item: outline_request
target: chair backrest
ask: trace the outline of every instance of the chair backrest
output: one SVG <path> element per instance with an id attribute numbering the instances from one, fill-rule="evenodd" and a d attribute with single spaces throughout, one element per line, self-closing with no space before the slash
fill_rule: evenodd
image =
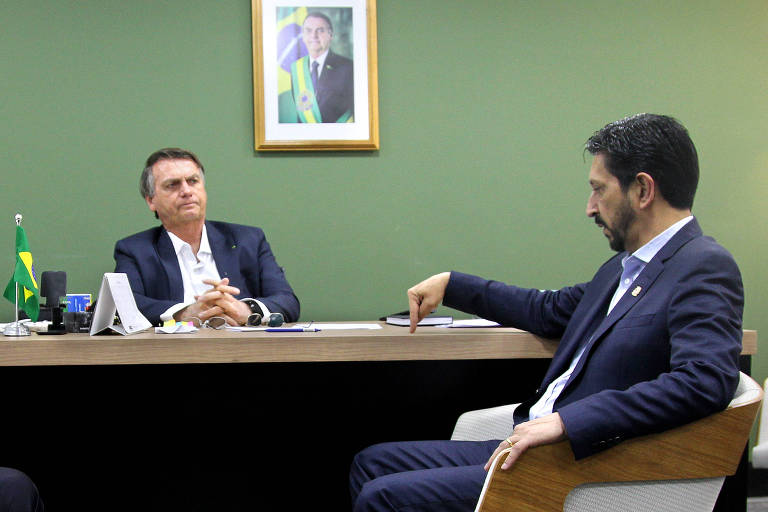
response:
<path id="1" fill-rule="evenodd" d="M 562 512 L 569 493 L 580 486 L 601 484 L 607 482 L 646 482 L 677 481 L 670 484 L 689 484 L 694 495 L 702 491 L 694 485 L 702 479 L 718 478 L 734 474 L 737 468 L 763 397 L 763 388 L 742 372 L 736 395 L 727 409 L 683 426 L 659 433 L 631 439 L 609 449 L 576 462 L 568 441 L 538 447 L 528 450 L 509 471 L 499 469 L 507 450 L 498 455 L 487 477 L 476 511 L 481 512 L 511 511 Z M 699 504 L 691 509 L 681 508 L 676 505 L 672 510 L 704 510 Z M 714 491 L 715 499 L 720 488 L 718 484 Z M 619 491 L 626 484 L 617 484 Z"/>

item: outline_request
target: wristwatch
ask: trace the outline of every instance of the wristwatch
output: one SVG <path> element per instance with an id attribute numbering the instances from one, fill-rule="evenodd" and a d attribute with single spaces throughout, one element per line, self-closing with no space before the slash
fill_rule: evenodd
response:
<path id="1" fill-rule="evenodd" d="M 261 325 L 262 321 L 262 312 L 260 307 L 257 301 L 253 299 L 248 298 L 240 300 L 249 306 L 251 313 L 248 317 L 245 325 L 250 326 L 257 326 Z"/>

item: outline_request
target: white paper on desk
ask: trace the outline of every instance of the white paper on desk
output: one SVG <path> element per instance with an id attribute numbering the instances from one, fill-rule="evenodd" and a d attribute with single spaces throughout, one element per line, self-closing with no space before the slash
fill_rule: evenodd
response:
<path id="1" fill-rule="evenodd" d="M 174 334 L 193 333 L 199 330 L 198 328 L 188 324 L 181 322 L 171 325 L 159 327 L 155 327 L 155 333 L 162 334 Z"/>
<path id="2" fill-rule="evenodd" d="M 382 328 L 380 324 L 368 323 L 321 323 L 313 322 L 309 327 L 320 329 L 321 331 L 330 330 L 374 330 Z"/>
<path id="3" fill-rule="evenodd" d="M 495 322 L 480 318 L 474 318 L 476 319 L 454 320 L 452 324 L 443 325 L 439 325 L 435 327 L 452 328 L 468 328 L 491 327 L 498 327 L 501 325 Z"/>
<path id="4" fill-rule="evenodd" d="M 151 327 L 151 323 L 138 311 L 126 273 L 105 273 L 101 285 L 89 335 L 98 334 L 106 329 L 110 329 L 123 335 L 133 334 Z M 120 318 L 121 325 L 114 324 L 114 318 L 116 311 Z"/>

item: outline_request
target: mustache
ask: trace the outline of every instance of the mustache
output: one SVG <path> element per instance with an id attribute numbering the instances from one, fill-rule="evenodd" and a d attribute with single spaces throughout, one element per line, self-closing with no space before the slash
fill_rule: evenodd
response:
<path id="1" fill-rule="evenodd" d="M 601 228 L 606 226 L 603 220 L 599 215 L 600 214 L 596 214 L 594 218 L 594 221 L 597 226 L 601 227 Z"/>

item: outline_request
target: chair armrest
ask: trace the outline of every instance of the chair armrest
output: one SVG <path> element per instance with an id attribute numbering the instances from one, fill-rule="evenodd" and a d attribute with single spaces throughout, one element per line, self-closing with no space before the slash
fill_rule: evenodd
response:
<path id="1" fill-rule="evenodd" d="M 762 392 L 758 398 L 746 404 L 720 412 L 671 430 L 628 440 L 603 452 L 576 461 L 568 441 L 532 448 L 522 455 L 513 467 L 506 471 L 499 470 L 508 449 L 498 455 L 488 475 L 476 511 L 489 512 L 512 510 L 519 512 L 562 511 L 567 496 L 576 486 L 587 483 L 710 478 L 735 474 L 762 399 Z"/>

